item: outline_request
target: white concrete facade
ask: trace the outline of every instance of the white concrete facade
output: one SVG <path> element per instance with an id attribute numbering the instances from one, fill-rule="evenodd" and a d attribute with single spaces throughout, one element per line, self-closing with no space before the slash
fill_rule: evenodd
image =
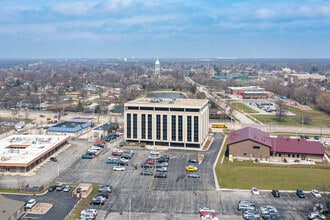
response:
<path id="1" fill-rule="evenodd" d="M 127 142 L 144 143 L 148 145 L 168 147 L 178 147 L 201 148 L 207 139 L 208 135 L 209 115 L 208 100 L 204 99 L 157 99 L 142 98 L 128 102 L 124 105 L 124 122 L 125 126 L 124 139 Z"/>

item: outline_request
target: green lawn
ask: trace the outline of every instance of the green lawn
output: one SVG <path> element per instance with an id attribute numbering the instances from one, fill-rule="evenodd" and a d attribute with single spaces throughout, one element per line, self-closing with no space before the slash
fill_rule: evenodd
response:
<path id="1" fill-rule="evenodd" d="M 258 111 L 256 111 L 253 109 L 242 103 L 236 102 L 235 102 L 231 104 L 233 105 L 232 106 L 237 110 L 241 112 L 250 113 L 258 113 Z"/>
<path id="2" fill-rule="evenodd" d="M 311 122 L 308 124 L 304 123 L 303 126 L 306 127 L 330 127 L 330 115 L 326 113 L 320 111 L 314 110 L 301 110 L 293 107 L 289 107 L 289 111 L 294 113 L 297 115 L 293 116 L 286 116 L 283 120 L 279 121 L 276 120 L 276 116 L 274 115 L 254 115 L 254 117 L 258 119 L 260 121 L 265 124 L 277 123 L 279 125 L 300 126 L 302 125 L 302 117 L 310 116 Z"/>
<path id="3" fill-rule="evenodd" d="M 330 188 L 330 165 L 295 165 L 291 166 L 287 165 L 274 165 L 258 163 L 254 163 L 251 161 L 235 161 L 232 163 L 228 162 L 227 157 L 222 165 L 221 165 L 219 160 L 216 169 L 216 173 L 218 178 L 219 184 L 221 188 L 242 189 L 250 189 L 254 186 L 260 189 L 267 189 L 294 190 L 301 187 L 304 190 L 310 190 L 314 188 L 317 188 L 322 191 L 325 185 L 328 191 Z"/>

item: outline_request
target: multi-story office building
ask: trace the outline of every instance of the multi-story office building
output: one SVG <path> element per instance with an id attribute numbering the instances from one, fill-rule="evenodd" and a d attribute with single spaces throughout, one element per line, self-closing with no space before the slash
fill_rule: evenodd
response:
<path id="1" fill-rule="evenodd" d="M 146 143 L 146 145 L 159 146 L 176 147 L 201 148 L 206 141 L 208 136 L 209 115 L 208 100 L 204 99 L 174 99 L 143 98 L 127 102 L 124 106 L 124 112 L 125 128 L 124 137 L 126 142 Z"/>

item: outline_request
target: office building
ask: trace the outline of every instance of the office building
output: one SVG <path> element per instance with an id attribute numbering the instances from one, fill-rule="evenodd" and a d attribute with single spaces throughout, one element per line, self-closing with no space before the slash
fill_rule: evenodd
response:
<path id="1" fill-rule="evenodd" d="M 209 115 L 208 100 L 204 99 L 174 99 L 143 98 L 127 102 L 124 106 L 124 115 L 125 127 L 124 138 L 126 142 L 144 143 L 147 145 L 172 147 L 195 148 L 201 148 L 207 140 L 208 135 Z"/>

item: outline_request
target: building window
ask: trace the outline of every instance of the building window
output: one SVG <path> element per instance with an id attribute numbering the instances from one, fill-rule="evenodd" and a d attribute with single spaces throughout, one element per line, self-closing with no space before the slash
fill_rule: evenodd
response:
<path id="1" fill-rule="evenodd" d="M 171 128 L 171 132 L 172 140 L 175 141 L 176 139 L 176 117 L 177 116 L 173 115 L 172 115 L 171 119 L 172 117 Z"/>
<path id="2" fill-rule="evenodd" d="M 194 116 L 194 142 L 198 142 L 199 140 L 199 123 L 198 116 Z"/>
<path id="3" fill-rule="evenodd" d="M 187 118 L 187 141 L 191 142 L 192 140 L 192 118 L 193 117 L 189 116 Z"/>
<path id="4" fill-rule="evenodd" d="M 163 115 L 163 140 L 167 140 L 167 115 Z"/>
<path id="5" fill-rule="evenodd" d="M 157 114 L 156 117 L 156 139 L 159 140 L 161 139 L 161 119 L 160 115 Z"/>
<path id="6" fill-rule="evenodd" d="M 148 114 L 148 139 L 152 139 L 152 115 L 150 114 Z"/>
<path id="7" fill-rule="evenodd" d="M 279 153 L 278 156 L 281 157 L 281 153 Z"/>
<path id="8" fill-rule="evenodd" d="M 301 156 L 298 154 L 295 156 L 298 158 Z"/>
<path id="9" fill-rule="evenodd" d="M 253 146 L 253 149 L 260 149 L 260 146 Z"/>
<path id="10" fill-rule="evenodd" d="M 183 116 L 178 116 L 178 141 L 182 141 L 183 139 Z"/>
<path id="11" fill-rule="evenodd" d="M 289 157 L 292 155 L 288 154 L 288 158 Z"/>
<path id="12" fill-rule="evenodd" d="M 135 138 L 136 140 L 137 136 L 137 114 L 133 114 L 133 138 Z"/>
<path id="13" fill-rule="evenodd" d="M 146 116 L 147 115 L 143 114 L 141 116 L 141 138 L 144 139 L 146 138 Z"/>
<path id="14" fill-rule="evenodd" d="M 246 156 L 248 154 L 245 153 L 242 155 Z"/>
<path id="15" fill-rule="evenodd" d="M 131 138 L 131 115 L 129 112 L 127 115 L 127 122 L 126 129 L 127 131 L 126 130 L 127 138 Z"/>

